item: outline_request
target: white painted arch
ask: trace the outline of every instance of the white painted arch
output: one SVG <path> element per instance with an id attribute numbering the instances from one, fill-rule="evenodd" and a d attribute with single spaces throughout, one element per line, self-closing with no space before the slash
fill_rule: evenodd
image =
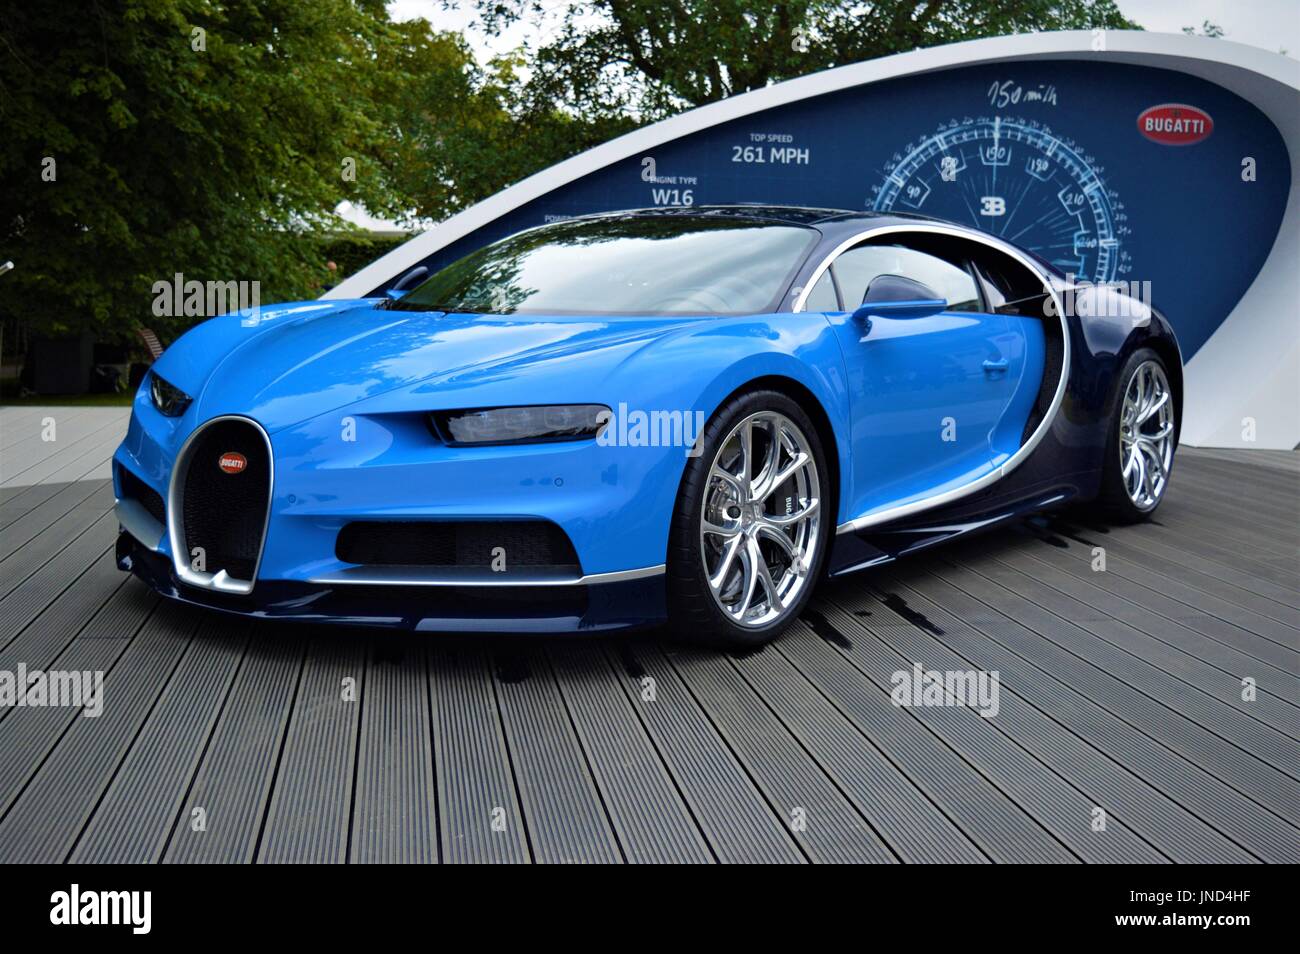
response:
<path id="1" fill-rule="evenodd" d="M 1210 81 L 1253 103 L 1276 125 L 1285 143 L 1292 167 L 1291 187 L 1280 230 L 1264 266 L 1232 312 L 1187 365 L 1183 441 L 1198 446 L 1291 449 L 1300 444 L 1300 60 L 1220 39 L 1131 31 L 1070 31 L 990 38 L 915 51 L 823 71 L 695 109 L 616 138 L 529 177 L 433 227 L 364 268 L 325 294 L 325 298 L 356 297 L 368 293 L 446 246 L 527 203 L 588 174 L 690 134 L 778 106 L 873 82 L 979 64 L 1033 60 L 1095 59 L 1174 70 Z M 1254 441 L 1247 440 L 1247 418 L 1253 421 Z"/>

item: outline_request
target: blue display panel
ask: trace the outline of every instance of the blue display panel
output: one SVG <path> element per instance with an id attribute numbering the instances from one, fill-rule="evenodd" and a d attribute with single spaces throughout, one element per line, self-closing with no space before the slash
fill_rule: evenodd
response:
<path id="1" fill-rule="evenodd" d="M 1252 104 L 1211 83 L 1175 72 L 1108 62 L 1048 61 L 968 67 L 873 84 L 781 106 L 683 137 L 559 187 L 441 250 L 424 263 L 436 268 L 504 235 L 554 219 L 598 211 L 655 206 L 754 202 L 918 213 L 972 225 L 1020 244 L 1069 273 L 1090 281 L 1149 283 L 1149 300 L 1170 317 L 1188 360 L 1233 309 L 1265 261 L 1280 224 L 1292 177 L 1287 152 L 1277 128 Z"/>

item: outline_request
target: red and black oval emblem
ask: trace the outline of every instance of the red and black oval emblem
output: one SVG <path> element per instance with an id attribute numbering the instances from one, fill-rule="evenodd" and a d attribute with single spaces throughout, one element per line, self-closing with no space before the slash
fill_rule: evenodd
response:
<path id="1" fill-rule="evenodd" d="M 247 466 L 247 458 L 243 455 L 237 452 L 226 452 L 220 455 L 218 463 L 219 468 L 225 473 L 230 474 L 237 474 L 243 471 Z"/>
<path id="2" fill-rule="evenodd" d="M 1147 138 L 1160 144 L 1177 146 L 1194 144 L 1207 138 L 1213 130 L 1214 124 L 1209 114 L 1198 108 L 1184 104 L 1162 104 L 1145 109 L 1139 116 L 1137 122 L 1140 133 Z"/>

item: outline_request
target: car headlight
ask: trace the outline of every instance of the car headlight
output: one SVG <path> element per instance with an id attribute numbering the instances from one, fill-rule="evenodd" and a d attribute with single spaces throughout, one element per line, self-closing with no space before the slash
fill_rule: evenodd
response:
<path id="1" fill-rule="evenodd" d="M 491 408 L 434 412 L 431 416 L 435 429 L 446 443 L 454 446 L 462 445 L 530 443 L 577 440 L 595 437 L 608 418 L 611 409 L 603 405 L 552 405 Z"/>
<path id="2" fill-rule="evenodd" d="M 150 376 L 151 381 L 150 386 L 152 402 L 155 408 L 162 414 L 169 417 L 177 417 L 183 414 L 192 401 L 191 397 L 151 371 Z"/>

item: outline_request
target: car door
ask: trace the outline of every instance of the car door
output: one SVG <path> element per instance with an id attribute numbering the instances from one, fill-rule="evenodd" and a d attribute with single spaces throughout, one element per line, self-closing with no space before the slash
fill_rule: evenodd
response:
<path id="1" fill-rule="evenodd" d="M 1025 331 L 989 309 L 971 263 L 949 242 L 942 257 L 930 251 L 931 237 L 892 234 L 884 241 L 862 243 L 841 253 L 828 270 L 842 310 L 829 316 L 842 346 L 851 398 L 854 479 L 848 511 L 855 518 L 917 501 L 963 486 L 988 473 L 1008 456 L 1003 449 L 1017 395 L 1027 374 L 1034 375 Z M 874 278 L 884 275 L 899 276 L 923 284 L 948 303 L 942 312 L 919 318 L 853 317 Z M 927 244 L 925 252 L 912 245 Z"/>

